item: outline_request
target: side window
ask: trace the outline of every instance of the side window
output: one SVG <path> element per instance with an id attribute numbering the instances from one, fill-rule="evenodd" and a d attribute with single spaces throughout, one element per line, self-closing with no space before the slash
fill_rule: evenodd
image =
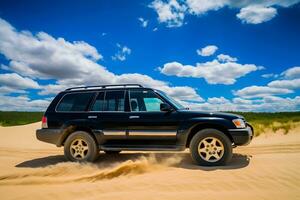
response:
<path id="1" fill-rule="evenodd" d="M 152 91 L 133 90 L 131 90 L 130 93 L 130 103 L 131 111 L 160 111 L 160 104 L 164 102 Z"/>
<path id="2" fill-rule="evenodd" d="M 105 98 L 103 107 L 103 111 L 124 111 L 125 109 L 125 92 L 123 91 L 107 91 L 105 95 Z"/>
<path id="3" fill-rule="evenodd" d="M 93 105 L 91 110 L 94 111 L 103 111 L 104 109 L 104 98 L 105 94 L 104 96 L 105 93 L 103 92 L 99 92 L 99 93 L 94 103 L 94 105 Z"/>
<path id="4" fill-rule="evenodd" d="M 95 93 L 69 93 L 71 94 L 66 94 L 60 102 L 56 110 L 59 111 L 69 112 L 80 111 L 84 111 L 87 109 L 88 105 Z"/>

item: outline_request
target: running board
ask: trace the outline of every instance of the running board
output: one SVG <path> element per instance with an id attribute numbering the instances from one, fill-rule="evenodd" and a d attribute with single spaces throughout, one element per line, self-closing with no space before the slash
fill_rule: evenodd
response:
<path id="1" fill-rule="evenodd" d="M 121 146 L 116 147 L 112 146 L 107 146 L 101 145 L 99 146 L 100 150 L 109 151 L 181 151 L 185 150 L 185 147 L 183 146 L 165 146 L 161 147 L 157 146 L 141 147 L 137 146 L 127 146 L 119 147 Z"/>

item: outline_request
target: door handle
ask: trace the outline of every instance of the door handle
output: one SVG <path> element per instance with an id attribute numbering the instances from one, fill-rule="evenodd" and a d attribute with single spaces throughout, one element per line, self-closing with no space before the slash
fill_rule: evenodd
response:
<path id="1" fill-rule="evenodd" d="M 140 118 L 140 116 L 129 116 L 129 119 L 136 119 Z"/>
<path id="2" fill-rule="evenodd" d="M 89 119 L 96 119 L 98 117 L 96 116 L 88 116 Z"/>

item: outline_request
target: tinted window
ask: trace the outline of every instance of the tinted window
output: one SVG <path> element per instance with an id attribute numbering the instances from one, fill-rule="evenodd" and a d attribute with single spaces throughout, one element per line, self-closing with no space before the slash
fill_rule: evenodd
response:
<path id="1" fill-rule="evenodd" d="M 125 92 L 123 91 L 107 91 L 105 95 L 105 98 L 103 107 L 103 111 L 124 111 L 125 99 Z"/>
<path id="2" fill-rule="evenodd" d="M 104 92 L 100 92 L 97 97 L 93 106 L 91 110 L 94 111 L 103 111 L 104 109 L 104 95 L 105 97 L 104 93 L 105 94 Z"/>
<path id="3" fill-rule="evenodd" d="M 151 91 L 131 90 L 133 91 L 130 91 L 130 101 L 131 111 L 160 111 L 160 104 L 164 102 L 153 92 Z"/>
<path id="4" fill-rule="evenodd" d="M 60 102 L 57 108 L 57 111 L 84 111 L 86 110 L 91 99 L 94 95 L 96 93 L 75 93 L 71 94 L 66 94 Z"/>

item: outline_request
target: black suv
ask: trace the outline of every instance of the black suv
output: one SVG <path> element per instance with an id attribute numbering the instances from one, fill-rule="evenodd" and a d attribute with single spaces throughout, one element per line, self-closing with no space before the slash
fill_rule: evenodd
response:
<path id="1" fill-rule="evenodd" d="M 147 88 L 137 84 L 126 84 L 122 85 L 110 85 L 79 87 L 70 88 L 58 94 L 50 104 L 42 119 L 42 128 L 36 131 L 37 138 L 42 141 L 55 144 L 59 147 L 64 145 L 64 152 L 67 159 L 73 161 L 93 161 L 97 159 L 100 149 L 107 153 L 118 153 L 123 150 L 127 151 L 131 150 L 135 151 L 139 150 L 143 151 L 170 150 L 182 151 L 189 147 L 192 158 L 198 165 L 223 165 L 229 162 L 232 156 L 232 149 L 234 146 L 247 144 L 251 141 L 253 134 L 253 129 L 245 120 L 242 116 L 232 114 L 222 113 L 200 112 L 188 110 L 163 92 L 155 89 Z"/>

